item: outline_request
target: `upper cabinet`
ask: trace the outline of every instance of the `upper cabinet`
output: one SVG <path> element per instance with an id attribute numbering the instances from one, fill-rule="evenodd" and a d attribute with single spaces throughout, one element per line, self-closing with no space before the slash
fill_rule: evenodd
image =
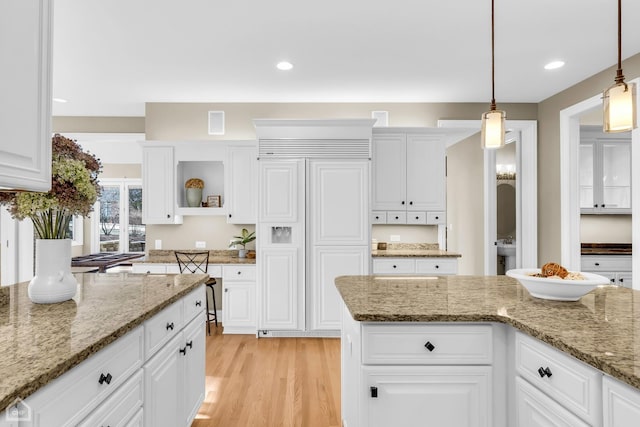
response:
<path id="1" fill-rule="evenodd" d="M 225 170 L 226 175 L 225 179 L 228 211 L 227 216 L 229 223 L 238 224 L 255 224 L 257 220 L 258 202 L 258 164 L 257 157 L 258 153 L 256 144 L 244 145 L 246 144 L 230 145 L 227 150 L 227 164 Z"/>
<path id="2" fill-rule="evenodd" d="M 0 55 L 4 58 L 2 62 L 2 76 L 0 83 L 0 125 L 3 135 L 0 145 L 0 187 L 36 191 L 49 191 L 51 184 L 51 110 L 52 92 L 51 87 L 52 69 L 51 46 L 52 22 L 52 2 L 45 0 L 0 1 Z"/>
<path id="3" fill-rule="evenodd" d="M 142 167 L 143 185 L 143 198 L 142 221 L 146 224 L 172 224 L 182 222 L 175 215 L 175 194 L 174 190 L 175 186 L 174 148 L 170 146 L 145 146 L 143 149 L 143 163 Z"/>
<path id="4" fill-rule="evenodd" d="M 445 141 L 440 134 L 429 132 L 422 133 L 418 131 L 411 132 L 391 131 L 386 128 L 384 132 L 374 128 L 373 141 L 373 200 L 372 205 L 374 223 L 400 224 L 439 224 L 445 222 L 446 198 L 445 167 Z"/>
<path id="5" fill-rule="evenodd" d="M 629 134 L 604 134 L 599 127 L 581 126 L 581 133 L 579 157 L 580 171 L 580 206 L 582 214 L 631 214 L 631 138 Z"/>

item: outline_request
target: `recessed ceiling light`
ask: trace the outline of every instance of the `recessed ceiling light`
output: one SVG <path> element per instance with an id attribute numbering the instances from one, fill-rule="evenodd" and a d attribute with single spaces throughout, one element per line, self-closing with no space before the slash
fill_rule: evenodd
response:
<path id="1" fill-rule="evenodd" d="M 66 99 L 58 98 L 53 98 L 53 101 L 61 103 L 67 103 L 67 100 Z"/>
<path id="2" fill-rule="evenodd" d="M 277 68 L 280 70 L 285 71 L 291 70 L 293 68 L 293 64 L 287 61 L 282 61 L 277 64 Z"/>
<path id="3" fill-rule="evenodd" d="M 547 70 L 551 70 L 560 68 L 564 66 L 565 65 L 564 61 L 552 61 L 544 66 L 545 69 Z"/>

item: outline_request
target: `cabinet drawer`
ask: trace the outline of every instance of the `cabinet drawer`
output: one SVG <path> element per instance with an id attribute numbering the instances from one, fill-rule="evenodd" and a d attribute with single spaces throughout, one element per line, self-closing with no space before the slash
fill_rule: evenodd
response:
<path id="1" fill-rule="evenodd" d="M 141 409 L 143 401 L 143 377 L 141 369 L 121 387 L 116 391 L 100 406 L 81 423 L 79 427 L 112 426 L 122 426 L 128 421 Z"/>
<path id="2" fill-rule="evenodd" d="M 602 404 L 601 395 L 601 387 L 602 375 L 595 369 L 541 342 L 521 333 L 517 332 L 515 336 L 515 368 L 519 375 L 544 392 L 554 400 L 590 424 L 596 424 L 601 417 Z M 544 374 L 548 367 L 548 373 L 542 377 L 538 370 Z"/>
<path id="3" fill-rule="evenodd" d="M 427 213 L 425 212 L 407 212 L 406 218 L 406 222 L 407 224 L 411 224 L 422 225 L 427 224 Z"/>
<path id="4" fill-rule="evenodd" d="M 415 365 L 492 364 L 493 337 L 491 325 L 419 325 L 363 325 L 362 345 L 363 363 L 378 365 L 394 364 L 399 365 Z"/>
<path id="5" fill-rule="evenodd" d="M 387 213 L 387 224 L 406 224 L 407 222 L 407 213 L 404 211 L 390 211 L 388 212 Z"/>
<path id="6" fill-rule="evenodd" d="M 519 377 L 516 377 L 516 388 L 515 392 L 516 396 L 516 412 L 517 426 L 522 427 L 552 426 L 577 427 L 590 427 L 588 425 L 573 414 L 526 381 Z"/>
<path id="7" fill-rule="evenodd" d="M 149 274 L 166 274 L 166 266 L 163 264 L 140 264 L 132 263 L 132 273 Z"/>
<path id="8" fill-rule="evenodd" d="M 166 265 L 165 270 L 166 268 L 165 272 L 168 274 L 181 274 L 180 268 L 178 264 L 168 264 L 170 265 Z"/>
<path id="9" fill-rule="evenodd" d="M 415 272 L 415 261 L 412 259 L 401 259 L 393 258 L 389 259 L 377 258 L 373 260 L 373 274 L 409 274 Z"/>
<path id="10" fill-rule="evenodd" d="M 614 256 L 616 255 L 601 256 L 583 255 L 581 258 L 581 271 L 598 272 L 602 271 L 607 272 L 631 271 L 631 256 Z"/>
<path id="11" fill-rule="evenodd" d="M 230 266 L 224 265 L 222 273 L 223 280 L 228 281 L 256 281 L 256 270 L 255 266 L 240 266 Z"/>
<path id="12" fill-rule="evenodd" d="M 141 368 L 143 359 L 143 327 L 138 327 L 89 358 L 73 369 L 47 385 L 29 397 L 26 402 L 31 407 L 34 419 L 33 427 L 66 426 L 76 425 L 95 408 L 130 378 L 135 372 Z"/>
<path id="13" fill-rule="evenodd" d="M 436 211 L 432 212 L 427 212 L 426 217 L 426 223 L 430 225 L 443 224 L 447 223 L 446 222 L 446 213 L 441 211 Z"/>
<path id="14" fill-rule="evenodd" d="M 204 310 L 206 305 L 206 295 L 204 286 L 200 286 L 183 298 L 184 324 L 186 324 L 193 319 L 196 315 Z"/>
<path id="15" fill-rule="evenodd" d="M 423 274 L 438 274 L 442 275 L 455 274 L 457 273 L 457 259 L 441 257 L 442 258 L 425 258 L 416 260 L 416 273 Z"/>
<path id="16" fill-rule="evenodd" d="M 374 224 L 386 224 L 387 218 L 387 212 L 385 211 L 373 211 L 371 215 L 371 223 Z"/>
<path id="17" fill-rule="evenodd" d="M 145 360 L 147 360 L 159 349 L 175 335 L 182 327 L 182 317 L 183 301 L 177 301 L 164 309 L 153 317 L 145 321 L 144 325 L 145 341 L 144 339 L 145 349 Z"/>
<path id="18" fill-rule="evenodd" d="M 143 427 L 144 425 L 144 419 L 143 417 L 144 413 L 143 408 L 140 408 L 136 414 L 126 423 L 125 427 Z"/>

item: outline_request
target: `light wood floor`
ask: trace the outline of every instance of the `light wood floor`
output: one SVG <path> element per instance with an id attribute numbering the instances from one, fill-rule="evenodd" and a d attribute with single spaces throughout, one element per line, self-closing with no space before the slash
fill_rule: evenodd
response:
<path id="1" fill-rule="evenodd" d="M 206 391 L 205 400 L 191 427 L 272 427 L 289 426 L 312 427 L 340 427 L 340 340 L 335 338 L 257 338 L 251 335 L 223 335 L 220 325 L 207 339 L 206 362 Z"/>

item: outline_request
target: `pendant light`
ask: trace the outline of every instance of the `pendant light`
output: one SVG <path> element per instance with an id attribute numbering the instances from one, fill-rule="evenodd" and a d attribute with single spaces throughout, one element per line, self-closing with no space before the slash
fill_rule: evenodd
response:
<path id="1" fill-rule="evenodd" d="M 609 133 L 622 132 L 629 131 L 637 127 L 636 118 L 636 87 L 635 83 L 625 83 L 622 71 L 621 58 L 621 47 L 622 35 L 621 26 L 622 22 L 621 5 L 621 0 L 618 0 L 618 66 L 614 85 L 604 91 L 603 100 L 603 131 Z"/>
<path id="2" fill-rule="evenodd" d="M 506 112 L 501 110 L 496 110 L 495 93 L 495 76 L 494 53 L 494 0 L 491 0 L 491 58 L 492 70 L 491 74 L 492 78 L 492 95 L 490 111 L 483 113 L 482 118 L 481 138 L 482 148 L 487 149 L 496 149 L 505 146 L 505 124 Z"/>

